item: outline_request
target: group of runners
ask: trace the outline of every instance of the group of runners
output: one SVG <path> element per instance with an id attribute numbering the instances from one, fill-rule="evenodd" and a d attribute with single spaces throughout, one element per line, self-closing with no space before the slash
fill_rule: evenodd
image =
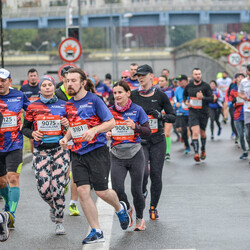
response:
<path id="1" fill-rule="evenodd" d="M 241 159 L 246 159 L 248 155 L 244 139 L 245 124 L 250 133 L 250 110 L 249 105 L 250 65 L 247 66 L 247 77 L 241 73 L 236 74 L 234 83 L 229 82 L 225 71 L 220 79 L 207 83 L 202 80 L 202 71 L 198 68 L 193 68 L 191 79 L 185 75 L 179 75 L 174 81 L 170 81 L 168 69 L 163 69 L 157 84 L 154 83 L 154 73 L 152 67 L 146 64 L 139 66 L 133 62 L 128 70 L 123 71 L 120 80 L 114 83 L 108 73 L 103 84 L 97 75 L 90 76 L 80 68 L 66 67 L 61 71 L 62 82 L 57 84 L 51 75 L 45 75 L 38 79 L 37 69 L 30 69 L 28 73 L 28 81 L 18 90 L 11 88 L 12 81 L 10 72 L 5 69 L 0 69 L 0 193 L 5 202 L 4 212 L 0 212 L 0 241 L 6 241 L 9 236 L 9 228 L 14 228 L 15 214 L 20 195 L 19 178 L 22 166 L 23 142 L 23 135 L 29 138 L 33 155 L 33 167 L 39 195 L 49 206 L 50 219 L 55 225 L 56 236 L 66 234 L 63 224 L 65 205 L 65 193 L 71 181 L 71 197 L 69 209 L 71 215 L 80 215 L 76 203 L 79 197 L 81 207 L 91 228 L 91 232 L 83 239 L 82 244 L 86 244 L 104 241 L 104 235 L 99 224 L 97 207 L 91 196 L 92 187 L 97 196 L 115 208 L 122 230 L 126 230 L 134 225 L 134 231 L 144 231 L 146 227 L 144 217 L 145 204 L 149 193 L 149 216 L 151 220 L 159 220 L 158 205 L 162 190 L 162 173 L 165 160 L 170 160 L 171 140 L 172 127 L 176 133 L 180 133 L 185 147 L 185 154 L 190 154 L 192 144 L 194 151 L 194 161 L 206 160 L 206 128 L 209 117 L 218 124 L 218 136 L 222 132 L 219 117 L 222 112 L 226 123 L 228 104 L 232 109 L 233 119 L 243 152 Z M 129 201 L 125 188 L 125 179 L 128 172 L 131 178 L 131 190 L 133 201 Z M 214 139 L 214 126 L 211 124 L 211 139 Z M 112 189 L 108 187 L 110 172 Z M 151 181 L 148 188 L 148 177 Z M 20 121 L 23 114 L 23 122 Z"/>

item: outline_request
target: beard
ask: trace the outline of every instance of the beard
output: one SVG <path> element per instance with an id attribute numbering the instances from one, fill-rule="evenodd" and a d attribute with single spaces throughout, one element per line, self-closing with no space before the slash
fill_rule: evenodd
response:
<path id="1" fill-rule="evenodd" d="M 202 79 L 197 80 L 199 79 L 194 79 L 195 83 L 199 83 L 201 80 Z"/>
<path id="2" fill-rule="evenodd" d="M 81 91 L 82 87 L 82 84 L 79 89 L 78 90 L 78 91 L 73 90 L 75 89 L 69 88 L 68 89 L 68 95 L 71 96 L 75 96 Z"/>
<path id="3" fill-rule="evenodd" d="M 30 82 L 31 85 L 34 86 L 38 83 L 36 82 Z"/>

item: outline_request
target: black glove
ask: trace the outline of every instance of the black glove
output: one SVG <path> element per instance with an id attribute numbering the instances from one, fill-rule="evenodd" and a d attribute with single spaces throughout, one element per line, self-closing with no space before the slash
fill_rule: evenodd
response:
<path id="1" fill-rule="evenodd" d="M 236 97 L 232 100 L 232 104 L 236 103 L 237 100 Z"/>
<path id="2" fill-rule="evenodd" d="M 153 116 L 154 118 L 158 119 L 162 119 L 162 115 L 160 111 L 159 113 L 159 111 L 154 109 L 155 110 L 151 110 L 148 114 Z"/>

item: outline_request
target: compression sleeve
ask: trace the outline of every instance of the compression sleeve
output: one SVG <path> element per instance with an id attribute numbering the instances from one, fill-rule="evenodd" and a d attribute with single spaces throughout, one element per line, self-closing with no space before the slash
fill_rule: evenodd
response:
<path id="1" fill-rule="evenodd" d="M 24 119 L 22 130 L 21 129 L 22 134 L 31 139 L 33 139 L 32 134 L 33 130 L 32 128 L 33 122 L 27 121 L 29 120 Z"/>
<path id="2" fill-rule="evenodd" d="M 137 124 L 135 124 L 135 132 L 139 133 L 140 135 L 146 137 L 144 136 L 149 136 L 151 135 L 151 131 L 150 126 L 148 121 L 146 122 L 145 123 L 141 125 Z"/>

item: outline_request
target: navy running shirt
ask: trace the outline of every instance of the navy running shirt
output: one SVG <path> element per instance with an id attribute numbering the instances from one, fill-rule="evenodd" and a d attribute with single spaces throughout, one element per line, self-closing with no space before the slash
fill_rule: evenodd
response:
<path id="1" fill-rule="evenodd" d="M 39 99 L 40 99 L 40 90 L 39 85 L 33 86 L 28 85 L 30 84 L 26 84 L 22 86 L 20 90 L 21 91 L 27 96 L 30 102 L 33 102 Z"/>

